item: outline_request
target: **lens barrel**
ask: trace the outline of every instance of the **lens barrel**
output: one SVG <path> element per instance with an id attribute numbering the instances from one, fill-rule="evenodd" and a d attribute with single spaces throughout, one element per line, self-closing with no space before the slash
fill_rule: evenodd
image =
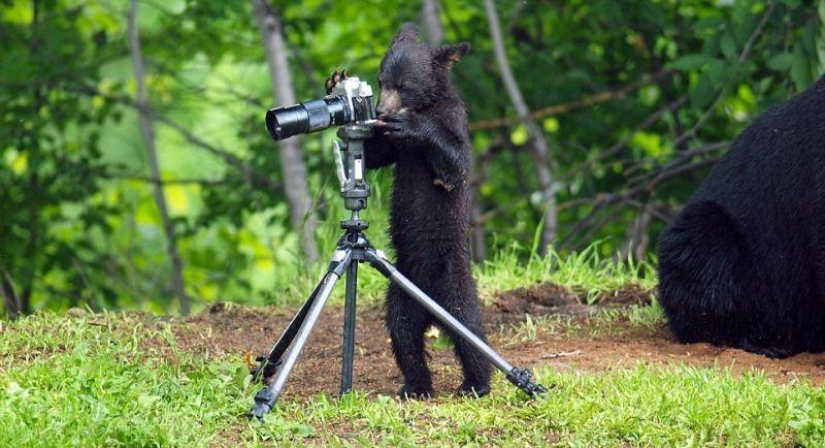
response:
<path id="1" fill-rule="evenodd" d="M 320 99 L 305 102 L 290 106 L 274 108 L 267 111 L 265 120 L 268 132 L 274 140 L 281 140 L 297 134 L 301 134 L 324 130 L 331 126 L 345 125 L 353 120 L 353 113 L 346 97 L 340 96 L 331 96 Z"/>

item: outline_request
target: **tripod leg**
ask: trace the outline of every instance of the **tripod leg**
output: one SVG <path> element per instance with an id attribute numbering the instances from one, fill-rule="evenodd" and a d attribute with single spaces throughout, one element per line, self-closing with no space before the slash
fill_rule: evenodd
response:
<path id="1" fill-rule="evenodd" d="M 504 373 L 510 381 L 532 397 L 547 391 L 543 386 L 530 382 L 531 373 L 526 369 L 519 369 L 509 363 L 480 338 L 471 332 L 461 323 L 401 273 L 381 254 L 371 248 L 365 251 L 364 258 L 390 280 L 397 285 L 426 309 L 437 319 L 458 336 L 462 338 L 478 350 L 495 366 Z"/>
<path id="2" fill-rule="evenodd" d="M 311 305 L 303 322 L 297 332 L 295 339 L 287 352 L 270 385 L 258 392 L 255 397 L 255 405 L 250 412 L 250 417 L 254 416 L 259 420 L 263 420 L 263 415 L 270 411 L 278 399 L 289 375 L 314 326 L 334 287 L 346 269 L 352 261 L 352 250 L 337 251 L 335 257 L 341 261 L 333 265 L 319 285 L 319 289 L 315 299 Z"/>
<path id="3" fill-rule="evenodd" d="M 342 362 L 342 368 L 341 387 L 340 394 L 342 395 L 348 392 L 352 389 L 354 349 L 355 345 L 355 328 L 356 306 L 357 276 L 358 262 L 354 261 L 349 264 L 346 275 L 345 309 Z"/>
<path id="4" fill-rule="evenodd" d="M 268 380 L 274 373 L 281 361 L 281 358 L 294 339 L 305 319 L 309 310 L 314 302 L 323 283 L 321 282 L 315 288 L 307 300 L 291 321 L 288 327 L 284 331 L 266 357 L 262 359 L 258 358 L 261 363 L 255 370 L 251 372 L 254 380 Z"/>

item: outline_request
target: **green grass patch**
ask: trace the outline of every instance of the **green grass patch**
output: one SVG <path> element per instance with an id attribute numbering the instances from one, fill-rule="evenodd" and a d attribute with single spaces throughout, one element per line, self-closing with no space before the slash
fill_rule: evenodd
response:
<path id="1" fill-rule="evenodd" d="M 190 353 L 176 349 L 171 331 L 162 324 L 148 328 L 138 319 L 124 315 L 97 316 L 92 319 L 68 319 L 44 313 L 5 326 L 0 346 L 0 445 L 17 447 L 106 446 L 208 446 L 220 429 L 244 411 L 239 399 L 244 396 L 247 371 L 241 364 L 227 362 L 207 362 Z M 144 349 L 143 344 L 148 338 L 161 338 L 169 343 L 162 349 Z"/>
<path id="2" fill-rule="evenodd" d="M 636 261 L 631 258 L 621 259 L 601 255 L 598 241 L 581 252 L 563 254 L 552 252 L 543 257 L 535 255 L 523 261 L 523 249 L 515 246 L 511 250 L 499 252 L 491 259 L 482 264 L 473 266 L 473 274 L 482 296 L 488 301 L 497 292 L 548 282 L 556 283 L 585 298 L 586 303 L 593 303 L 603 293 L 614 291 L 626 285 L 636 285 L 652 291 L 656 284 L 655 272 L 650 261 Z M 328 235 L 322 239 L 325 250 L 320 261 L 311 268 L 285 266 L 284 269 L 296 269 L 293 273 L 283 275 L 289 280 L 277 288 L 278 293 L 260 300 L 244 299 L 244 303 L 253 305 L 296 306 L 303 303 L 326 271 L 329 265 L 327 257 L 334 251 L 337 232 Z M 386 278 L 367 264 L 361 263 L 358 273 L 358 303 L 378 303 L 383 300 L 388 283 Z M 330 304 L 343 304 L 344 279 L 340 280 L 330 299 Z M 383 243 L 374 246 L 385 251 L 390 261 L 394 261 L 393 250 L 385 235 L 373 239 Z"/>
<path id="3" fill-rule="evenodd" d="M 541 283 L 550 282 L 566 287 L 571 291 L 586 298 L 586 303 L 593 303 L 601 294 L 619 289 L 628 285 L 637 285 L 645 289 L 652 290 L 656 285 L 655 269 L 649 261 L 637 261 L 631 258 L 621 259 L 614 257 L 605 257 L 600 254 L 598 242 L 580 252 L 563 255 L 553 251 L 543 257 L 533 256 L 525 262 L 520 261 L 517 248 L 510 251 L 503 251 L 476 269 L 474 275 L 482 291 L 503 291 Z"/>
<path id="4" fill-rule="evenodd" d="M 394 398 L 362 391 L 337 399 L 322 394 L 305 400 L 283 399 L 262 423 L 245 420 L 258 386 L 249 385 L 245 366 L 238 360 L 205 358 L 177 348 L 170 325 L 135 315 L 115 314 L 72 319 L 45 314 L 3 324 L 0 351 L 0 437 L 3 446 L 274 446 L 291 445 L 368 446 L 786 446 L 797 444 L 817 447 L 825 437 L 825 391 L 801 381 L 778 385 L 758 372 L 737 376 L 723 369 L 689 367 L 677 364 L 665 367 L 640 366 L 597 373 L 572 369 L 561 372 L 540 368 L 535 373 L 540 383 L 554 386 L 545 398 L 531 402 L 497 373 L 493 395 L 480 400 L 460 399 L 447 395 L 425 402 L 399 402 Z"/>
<path id="5" fill-rule="evenodd" d="M 573 371 L 560 374 L 545 370 L 538 371 L 539 381 L 556 386 L 544 398 L 531 402 L 498 376 L 494 395 L 480 400 L 441 398 L 425 402 L 403 403 L 389 397 L 355 393 L 339 401 L 321 397 L 305 405 L 287 404 L 280 407 L 258 427 L 251 427 L 254 436 L 250 442 L 313 443 L 343 446 L 706 446 L 819 446 L 825 435 L 825 394 L 821 389 L 801 384 L 777 385 L 756 372 L 738 378 L 723 370 L 674 366 L 663 368 L 640 367 L 598 374 Z"/>

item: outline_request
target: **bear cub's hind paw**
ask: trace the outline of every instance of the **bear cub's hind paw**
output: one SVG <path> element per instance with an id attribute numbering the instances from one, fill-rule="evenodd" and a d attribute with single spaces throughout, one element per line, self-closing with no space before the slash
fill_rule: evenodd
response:
<path id="1" fill-rule="evenodd" d="M 456 395 L 463 397 L 470 397 L 479 398 L 485 396 L 489 394 L 491 390 L 489 384 L 478 385 L 474 385 L 463 383 L 456 391 Z"/>
<path id="2" fill-rule="evenodd" d="M 432 388 L 428 389 L 419 389 L 411 387 L 405 385 L 400 389 L 398 393 L 398 397 L 403 400 L 424 400 L 432 398 L 433 392 Z"/>

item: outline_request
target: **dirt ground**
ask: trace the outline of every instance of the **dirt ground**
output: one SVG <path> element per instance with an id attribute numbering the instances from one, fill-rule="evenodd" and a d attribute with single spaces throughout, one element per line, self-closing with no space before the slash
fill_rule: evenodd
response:
<path id="1" fill-rule="evenodd" d="M 593 314 L 605 309 L 620 309 L 649 301 L 650 293 L 635 286 L 603 295 L 596 306 L 581 305 L 581 298 L 556 285 L 545 284 L 534 287 L 502 292 L 483 311 L 491 346 L 510 363 L 518 367 L 534 369 L 544 367 L 561 370 L 574 368 L 594 372 L 617 368 L 632 368 L 640 363 L 662 366 L 677 363 L 706 367 L 730 368 L 736 375 L 752 369 L 764 371 L 768 377 L 778 382 L 798 378 L 820 385 L 825 384 L 825 354 L 803 354 L 780 360 L 772 359 L 735 349 L 715 347 L 708 344 L 677 344 L 663 323 L 650 328 L 630 324 L 626 313 L 614 313 L 615 319 L 608 326 Z M 298 309 L 252 308 L 231 304 L 219 303 L 173 326 L 181 348 L 214 356 L 236 355 L 240 361 L 268 352 Z M 328 305 L 323 311 L 283 390 L 282 398 L 300 400 L 322 392 L 337 394 L 340 387 L 343 307 Z M 392 358 L 389 339 L 383 324 L 382 309 L 377 306 L 359 306 L 356 316 L 356 354 L 354 362 L 354 389 L 393 396 L 401 385 L 401 378 Z M 433 348 L 431 343 L 431 366 L 437 395 L 452 393 L 461 381 L 460 370 L 450 348 Z M 530 331 L 531 326 L 522 325 L 528 317 L 533 322 L 554 318 L 554 326 L 539 325 L 537 331 Z M 592 329 L 594 323 L 605 328 Z"/>

